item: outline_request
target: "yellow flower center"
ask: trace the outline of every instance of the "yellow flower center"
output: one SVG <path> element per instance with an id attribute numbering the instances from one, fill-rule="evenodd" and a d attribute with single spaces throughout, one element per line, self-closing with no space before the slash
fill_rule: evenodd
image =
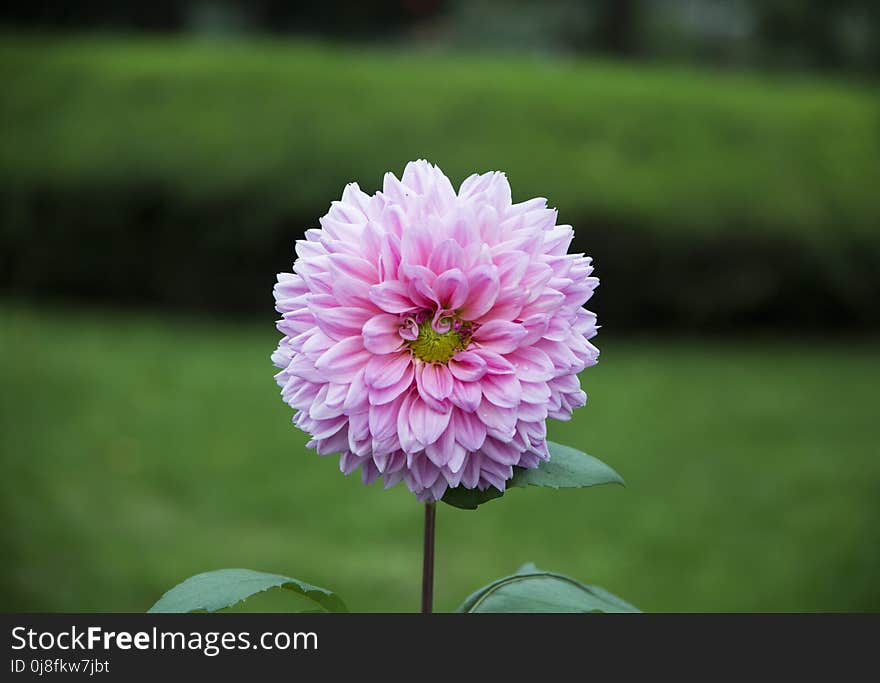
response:
<path id="1" fill-rule="evenodd" d="M 470 335 L 463 326 L 457 331 L 455 325 L 450 322 L 449 330 L 445 332 L 437 332 L 432 326 L 432 320 L 429 318 L 418 325 L 418 338 L 407 343 L 416 357 L 426 362 L 435 362 L 446 363 L 459 351 L 465 350 L 470 339 Z"/>

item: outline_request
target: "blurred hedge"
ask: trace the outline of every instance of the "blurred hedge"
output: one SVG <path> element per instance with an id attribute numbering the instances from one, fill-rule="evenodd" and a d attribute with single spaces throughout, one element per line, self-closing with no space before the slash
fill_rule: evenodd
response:
<path id="1" fill-rule="evenodd" d="M 604 283 L 597 305 L 607 324 L 702 327 L 746 323 L 815 325 L 880 323 L 880 97 L 866 87 L 790 77 L 752 76 L 662 68 L 369 51 L 273 42 L 224 42 L 94 37 L 73 39 L 5 37 L 0 48 L 4 85 L 0 117 L 0 287 L 19 295 L 61 294 L 228 311 L 267 310 L 274 272 L 289 267 L 294 239 L 320 216 L 350 179 L 373 191 L 385 170 L 399 171 L 410 158 L 429 157 L 458 181 L 473 170 L 506 169 L 518 199 L 545 195 L 577 229 L 579 249 L 594 254 Z"/>

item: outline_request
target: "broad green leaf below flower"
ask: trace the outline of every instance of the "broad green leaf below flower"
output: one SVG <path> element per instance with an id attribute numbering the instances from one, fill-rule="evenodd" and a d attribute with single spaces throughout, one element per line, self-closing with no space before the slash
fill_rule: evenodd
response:
<path id="1" fill-rule="evenodd" d="M 490 487 L 482 491 L 478 489 L 468 489 L 461 486 L 447 490 L 442 498 L 442 501 L 454 507 L 462 509 L 475 509 L 480 505 L 496 498 L 503 497 L 504 493 L 493 487 Z"/>
<path id="2" fill-rule="evenodd" d="M 216 611 L 233 605 L 255 594 L 274 588 L 280 588 L 292 591 L 318 604 L 324 611 L 335 612 L 348 612 L 347 608 L 341 599 L 333 592 L 289 577 L 244 569 L 221 569 L 192 576 L 169 590 L 147 611 L 151 613 L 181 613 L 197 611 Z"/>
<path id="3" fill-rule="evenodd" d="M 589 586 L 561 574 L 543 571 L 530 563 L 520 568 L 515 574 L 497 580 L 471 594 L 456 611 L 466 613 L 579 613 L 595 612 L 612 613 L 639 613 L 638 609 L 620 598 L 597 586 Z"/>
<path id="4" fill-rule="evenodd" d="M 596 458 L 571 447 L 547 441 L 550 457 L 549 461 L 542 462 L 537 468 L 529 469 L 515 467 L 513 476 L 507 483 L 507 488 L 533 486 L 558 488 L 578 488 L 613 483 L 625 485 L 623 478 L 609 466 Z M 442 500 L 448 504 L 463 509 L 476 509 L 481 504 L 505 495 L 493 487 L 481 491 L 477 489 L 466 489 L 460 486 L 453 489 L 448 489 Z"/>

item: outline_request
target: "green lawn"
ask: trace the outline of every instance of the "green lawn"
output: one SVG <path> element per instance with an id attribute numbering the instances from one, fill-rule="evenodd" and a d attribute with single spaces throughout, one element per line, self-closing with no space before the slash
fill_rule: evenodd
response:
<path id="1" fill-rule="evenodd" d="M 418 606 L 421 509 L 406 489 L 363 488 L 358 480 L 342 478 L 334 461 L 311 454 L 278 397 L 268 359 L 276 338 L 269 313 L 265 325 L 235 325 L 138 315 L 32 309 L 6 303 L 0 310 L 0 506 L 0 610 L 143 611 L 168 587 L 191 574 L 213 568 L 241 566 L 288 574 L 338 590 L 355 611 L 412 610 Z M 570 424 L 553 424 L 551 436 L 600 456 L 626 476 L 629 486 L 562 492 L 519 489 L 473 513 L 440 506 L 437 607 L 451 610 L 472 589 L 529 561 L 606 587 L 646 610 L 879 610 L 880 466 L 876 396 L 880 349 L 867 342 L 622 339 L 601 335 L 602 365 L 585 373 L 590 402 Z M 284 607 L 294 599 L 282 594 L 260 598 L 259 608 Z"/>

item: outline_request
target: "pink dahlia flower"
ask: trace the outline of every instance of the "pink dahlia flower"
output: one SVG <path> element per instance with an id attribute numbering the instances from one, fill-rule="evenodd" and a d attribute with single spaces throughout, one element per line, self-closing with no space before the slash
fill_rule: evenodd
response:
<path id="1" fill-rule="evenodd" d="M 566 253 L 573 236 L 572 226 L 556 224 L 557 213 L 540 198 L 514 204 L 505 174 L 493 172 L 467 177 L 457 192 L 440 169 L 422 160 L 408 163 L 400 180 L 388 172 L 381 191 L 368 196 L 352 182 L 320 221 L 321 229 L 309 229 L 297 244 L 293 273 L 280 273 L 274 291 L 282 338 L 272 358 L 284 401 L 296 411 L 293 422 L 312 437 L 308 445 L 323 455 L 338 453 L 345 475 L 359 468 L 366 485 L 382 475 L 386 488 L 403 480 L 421 501 L 439 500 L 449 487 L 504 489 L 514 467 L 533 468 L 549 458 L 546 440 L 546 418 L 565 420 L 587 400 L 576 374 L 596 362 L 599 352 L 589 341 L 596 333 L 596 316 L 582 307 L 598 284 L 589 257 Z"/>

